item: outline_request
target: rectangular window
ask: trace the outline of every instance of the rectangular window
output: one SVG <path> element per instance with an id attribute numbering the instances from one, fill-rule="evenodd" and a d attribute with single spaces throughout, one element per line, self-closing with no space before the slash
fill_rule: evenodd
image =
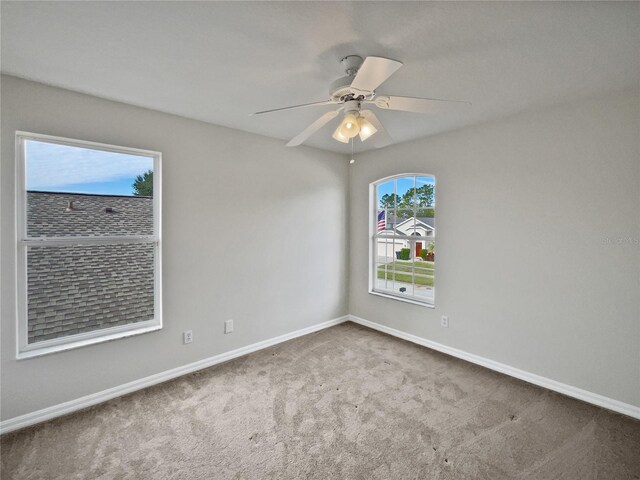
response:
<path id="1" fill-rule="evenodd" d="M 23 132 L 17 132 L 18 293 L 18 358 L 24 358 L 160 329 L 161 325 L 161 291 L 160 225 L 161 153 Z"/>
<path id="2" fill-rule="evenodd" d="M 435 179 L 432 175 L 418 174 L 405 174 L 383 179 L 371 184 L 371 245 L 370 292 L 415 303 L 433 306 L 435 298 L 435 247 L 436 243 L 435 212 Z"/>

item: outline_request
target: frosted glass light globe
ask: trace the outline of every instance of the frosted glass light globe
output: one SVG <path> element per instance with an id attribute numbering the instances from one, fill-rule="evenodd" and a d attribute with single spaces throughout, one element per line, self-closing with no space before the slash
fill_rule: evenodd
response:
<path id="1" fill-rule="evenodd" d="M 345 117 L 340 127 L 340 132 L 343 136 L 347 138 L 352 138 L 359 134 L 360 128 L 358 120 L 354 114 L 348 113 Z"/>

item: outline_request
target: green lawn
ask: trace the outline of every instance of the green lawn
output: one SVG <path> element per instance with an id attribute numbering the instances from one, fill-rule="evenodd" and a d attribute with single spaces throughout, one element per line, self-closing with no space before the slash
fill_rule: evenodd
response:
<path id="1" fill-rule="evenodd" d="M 413 280 L 416 285 L 433 286 L 434 282 L 433 276 L 435 271 L 435 267 L 434 262 L 427 262 L 395 261 L 378 267 L 377 278 L 384 279 L 386 274 L 386 280 L 394 280 L 393 268 L 395 264 L 395 280 L 401 282 L 412 283 L 412 277 L 411 272 L 413 267 L 416 275 L 427 275 L 431 277 L 424 277 L 416 276 Z M 385 266 L 387 270 L 385 273 Z"/>

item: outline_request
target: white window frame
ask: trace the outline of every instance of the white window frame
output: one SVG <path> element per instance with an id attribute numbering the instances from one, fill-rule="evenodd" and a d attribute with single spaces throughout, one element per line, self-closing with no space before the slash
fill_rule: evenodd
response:
<path id="1" fill-rule="evenodd" d="M 377 180 L 369 184 L 369 207 L 369 272 L 368 293 L 374 295 L 425 307 L 431 308 L 435 308 L 435 280 L 433 289 L 434 295 L 432 301 L 415 296 L 404 295 L 386 290 L 376 289 L 375 285 L 377 277 L 377 249 L 376 240 L 380 238 L 396 239 L 401 240 L 415 240 L 415 237 L 405 235 L 383 236 L 379 236 L 377 230 L 378 201 L 377 196 L 377 186 L 387 182 L 405 177 L 414 177 L 414 189 L 415 187 L 415 177 L 429 177 L 434 179 L 434 187 L 437 183 L 435 175 L 424 173 L 404 173 L 392 175 Z M 438 188 L 434 188 L 434 209 L 436 204 L 435 197 Z M 421 238 L 433 240 L 434 236 L 428 237 L 426 236 Z M 394 188 L 394 194 L 398 193 Z"/>
<path id="2" fill-rule="evenodd" d="M 23 359 L 76 348 L 139 334 L 160 330 L 162 326 L 161 223 L 161 170 L 162 156 L 160 152 L 105 144 L 87 141 L 20 131 L 16 131 L 15 141 L 16 163 L 16 220 L 17 252 L 16 270 L 17 298 L 16 359 Z M 27 233 L 27 198 L 25 144 L 29 140 L 127 154 L 149 157 L 153 159 L 153 235 L 64 237 L 29 237 Z M 154 318 L 149 320 L 41 341 L 36 343 L 28 344 L 27 251 L 29 246 L 93 245 L 116 244 L 134 244 L 137 243 L 152 243 L 154 247 Z"/>

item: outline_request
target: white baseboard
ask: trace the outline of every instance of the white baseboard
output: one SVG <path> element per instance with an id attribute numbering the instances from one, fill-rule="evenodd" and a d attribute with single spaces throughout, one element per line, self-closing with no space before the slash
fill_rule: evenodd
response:
<path id="1" fill-rule="evenodd" d="M 268 347 L 348 321 L 356 323 L 470 362 L 525 381 L 616 412 L 640 419 L 640 407 L 628 404 L 534 374 L 482 357 L 410 334 L 352 315 L 348 315 L 259 342 L 163 372 L 76 399 L 0 422 L 0 435 L 23 428 L 83 409 L 132 392 L 182 376 Z"/>
<path id="2" fill-rule="evenodd" d="M 29 413 L 0 422 L 0 434 L 6 433 L 23 428 L 83 409 L 126 394 L 182 376 L 265 348 L 348 321 L 348 316 L 344 316 L 259 342 L 179 367 L 156 374 L 115 387 L 33 412 Z"/>
<path id="3" fill-rule="evenodd" d="M 516 368 L 473 354 L 435 342 L 352 315 L 348 315 L 349 321 L 408 341 L 470 362 L 542 387 L 628 416 L 640 419 L 640 407 L 629 404 L 572 386 Z"/>

